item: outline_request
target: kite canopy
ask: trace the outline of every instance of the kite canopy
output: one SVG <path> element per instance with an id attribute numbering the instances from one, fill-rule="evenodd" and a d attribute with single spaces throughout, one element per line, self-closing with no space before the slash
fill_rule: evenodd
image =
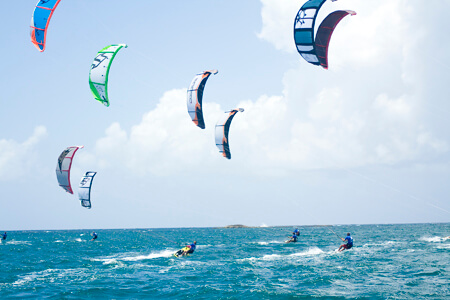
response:
<path id="1" fill-rule="evenodd" d="M 243 107 L 229 111 L 225 112 L 225 114 L 220 118 L 215 127 L 215 141 L 216 145 L 219 149 L 219 151 L 222 155 L 228 159 L 231 159 L 231 155 L 228 138 L 231 122 L 237 112 L 242 112 L 244 111 Z"/>
<path id="2" fill-rule="evenodd" d="M 51 18 L 53 13 L 60 1 L 61 0 L 42 0 L 37 3 L 31 19 L 30 32 L 32 42 L 40 52 L 44 52 L 45 48 L 47 29 Z"/>
<path id="3" fill-rule="evenodd" d="M 344 18 L 347 14 L 355 15 L 356 13 L 352 11 L 336 11 L 328 15 L 320 25 L 315 38 L 314 37 L 314 32 L 316 17 L 321 7 L 325 2 L 327 0 L 309 0 L 302 6 L 297 15 L 294 24 L 294 38 L 297 50 L 302 57 L 308 62 L 315 65 L 320 65 L 327 69 L 328 67 L 328 57 L 327 59 L 329 42 L 334 29 L 343 17 Z"/>
<path id="4" fill-rule="evenodd" d="M 73 146 L 65 149 L 59 156 L 56 168 L 56 174 L 59 185 L 66 191 L 71 194 L 73 194 L 73 192 L 70 181 L 70 174 L 73 158 L 76 152 L 85 146 Z"/>
<path id="5" fill-rule="evenodd" d="M 90 88 L 93 94 L 95 99 L 99 101 L 108 107 L 109 105 L 109 101 L 107 89 L 109 72 L 111 64 L 118 51 L 123 48 L 127 48 L 127 44 L 113 44 L 115 45 L 110 45 L 100 50 L 95 58 L 90 71 L 89 78 L 89 82 Z"/>
<path id="6" fill-rule="evenodd" d="M 202 109 L 202 103 L 203 93 L 205 86 L 208 79 L 211 74 L 217 74 L 219 70 L 208 70 L 203 72 L 196 75 L 192 81 L 188 89 L 187 94 L 187 104 L 188 112 L 192 120 L 196 125 L 202 129 L 206 128 L 205 126 Z"/>
<path id="7" fill-rule="evenodd" d="M 346 16 L 350 14 L 351 15 L 355 15 L 357 14 L 353 11 L 348 10 L 344 11 L 339 10 L 329 14 L 323 21 L 320 25 L 317 32 L 315 40 L 315 48 L 318 59 L 320 64 L 323 68 L 328 69 L 328 49 L 331 36 L 338 23 Z"/>
<path id="8" fill-rule="evenodd" d="M 90 196 L 92 183 L 94 176 L 98 173 L 90 171 L 85 173 L 80 182 L 79 187 L 78 193 L 80 201 L 82 206 L 85 207 L 89 209 L 91 208 L 91 203 Z"/>

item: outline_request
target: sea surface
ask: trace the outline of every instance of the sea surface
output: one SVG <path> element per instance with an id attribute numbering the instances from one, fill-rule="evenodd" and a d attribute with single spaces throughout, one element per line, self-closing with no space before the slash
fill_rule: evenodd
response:
<path id="1" fill-rule="evenodd" d="M 115 230 L 96 230 L 99 239 L 90 242 L 92 230 L 42 231 L 8 231 L 8 238 L 0 244 L 1 265 L 0 280 L 0 299 L 14 298 L 87 299 L 91 298 L 128 299 L 355 299 L 450 299 L 450 238 L 450 223 L 438 224 L 365 225 L 319 226 L 300 226 L 299 243 L 284 243 L 295 227 L 226 228 L 133 229 Z M 197 249 L 191 256 L 180 258 L 173 257 L 174 252 L 193 240 L 197 240 Z M 350 231 L 354 240 L 354 248 L 340 253 L 335 251 L 342 242 L 331 230 L 343 237 Z"/>

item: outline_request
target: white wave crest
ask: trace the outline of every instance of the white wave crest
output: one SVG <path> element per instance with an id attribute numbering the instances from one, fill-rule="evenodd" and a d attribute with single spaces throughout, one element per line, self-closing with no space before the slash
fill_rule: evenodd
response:
<path id="1" fill-rule="evenodd" d="M 428 242 L 432 242 L 436 243 L 437 242 L 441 242 L 445 240 L 446 238 L 441 237 L 437 236 L 433 236 L 435 237 L 423 237 L 419 238 L 419 240 Z"/>
<path id="2" fill-rule="evenodd" d="M 273 254 L 264 255 L 264 256 L 259 258 L 253 257 L 243 259 L 240 261 L 272 261 L 294 257 L 309 256 L 319 255 L 325 253 L 320 249 L 316 247 L 312 247 L 314 248 L 309 248 L 308 250 L 292 254 L 287 255 Z"/>
<path id="3" fill-rule="evenodd" d="M 262 245 L 277 244 L 281 244 L 285 242 L 273 240 L 271 241 L 264 241 L 256 242 L 256 244 Z"/>
<path id="4" fill-rule="evenodd" d="M 105 265 L 115 264 L 122 265 L 122 261 L 137 261 L 146 260 L 165 257 L 170 257 L 173 255 L 174 251 L 170 250 L 166 250 L 158 252 L 155 253 L 151 253 L 147 255 L 139 255 L 131 256 L 128 254 L 123 254 L 119 256 L 110 257 L 102 258 L 92 258 L 89 260 L 93 261 L 97 261 L 101 262 Z"/>
<path id="5" fill-rule="evenodd" d="M 18 241 L 10 240 L 12 241 L 8 241 L 4 244 L 13 245 L 32 245 L 32 243 L 28 241 Z"/>
<path id="6" fill-rule="evenodd" d="M 289 256 L 306 256 L 319 255 L 325 253 L 325 252 L 320 249 L 316 247 L 312 247 L 314 248 L 309 248 L 308 250 L 301 252 L 292 254 Z"/>
<path id="7" fill-rule="evenodd" d="M 26 284 L 30 282 L 37 281 L 46 281 L 52 283 L 56 281 L 60 278 L 67 278 L 69 277 L 74 278 L 78 278 L 84 275 L 87 269 L 83 268 L 69 269 L 49 269 L 33 272 L 26 274 L 22 275 L 18 275 L 19 279 L 12 283 L 14 286 L 18 286 Z"/>
<path id="8" fill-rule="evenodd" d="M 101 262 L 105 265 L 116 264 L 120 263 L 119 262 L 116 258 L 93 258 L 89 260 L 93 261 L 97 261 Z"/>
<path id="9" fill-rule="evenodd" d="M 269 255 L 264 255 L 262 258 L 262 260 L 270 261 L 275 260 L 282 258 L 282 255 L 276 254 L 271 254 Z"/>
<path id="10" fill-rule="evenodd" d="M 170 257 L 173 255 L 174 251 L 169 250 L 165 250 L 160 252 L 155 253 L 151 253 L 147 255 L 142 255 L 126 257 L 122 258 L 123 261 L 135 261 L 152 259 L 166 257 Z"/>

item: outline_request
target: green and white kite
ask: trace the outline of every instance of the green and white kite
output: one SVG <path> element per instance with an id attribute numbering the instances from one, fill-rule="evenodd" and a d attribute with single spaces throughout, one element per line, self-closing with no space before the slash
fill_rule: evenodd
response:
<path id="1" fill-rule="evenodd" d="M 107 89 L 108 81 L 108 77 L 111 64 L 118 51 L 123 48 L 127 48 L 126 44 L 114 44 L 106 47 L 100 50 L 97 55 L 91 67 L 89 79 L 89 83 L 90 87 L 95 99 L 99 101 L 108 107 L 109 105 L 109 101 Z"/>

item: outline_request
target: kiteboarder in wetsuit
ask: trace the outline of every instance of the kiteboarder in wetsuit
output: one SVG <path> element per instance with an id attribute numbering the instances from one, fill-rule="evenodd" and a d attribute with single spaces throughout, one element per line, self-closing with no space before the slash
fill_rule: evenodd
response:
<path id="1" fill-rule="evenodd" d="M 2 240 L 6 240 L 7 236 L 7 234 L 5 231 L 3 235 L 2 233 Z"/>
<path id="2" fill-rule="evenodd" d="M 350 234 L 351 233 L 347 233 L 347 235 L 345 239 L 342 239 L 342 241 L 346 242 L 346 244 L 342 244 L 339 248 L 338 251 L 340 252 L 346 249 L 351 249 L 353 245 L 353 240 Z"/>
<path id="3" fill-rule="evenodd" d="M 92 241 L 96 240 L 98 237 L 98 236 L 96 232 L 92 232 L 93 239 L 92 237 L 91 241 Z"/>
<path id="4" fill-rule="evenodd" d="M 186 255 L 191 254 L 195 251 L 196 245 L 196 241 L 193 242 L 193 243 L 185 247 L 186 248 L 187 248 L 183 253 L 182 255 Z"/>
<path id="5" fill-rule="evenodd" d="M 298 237 L 300 233 L 297 227 L 292 233 L 292 237 L 290 237 L 290 239 L 286 241 L 286 243 L 297 242 Z"/>
<path id="6" fill-rule="evenodd" d="M 291 238 L 287 241 L 286 242 L 286 243 L 297 242 L 297 238 L 298 238 L 296 233 L 294 231 L 293 234 Z"/>

